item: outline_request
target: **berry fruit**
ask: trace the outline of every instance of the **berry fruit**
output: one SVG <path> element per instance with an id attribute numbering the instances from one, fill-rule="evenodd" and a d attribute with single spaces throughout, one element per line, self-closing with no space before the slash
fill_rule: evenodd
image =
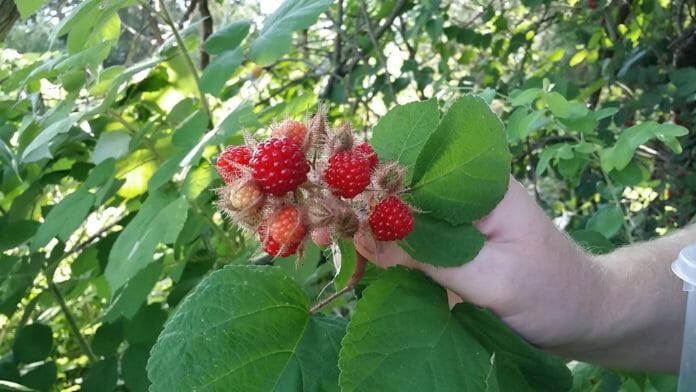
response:
<path id="1" fill-rule="evenodd" d="M 353 148 L 354 153 L 361 155 L 369 161 L 370 166 L 370 170 L 374 169 L 378 163 L 378 157 L 376 153 L 368 143 L 361 143 Z"/>
<path id="2" fill-rule="evenodd" d="M 404 238 L 413 230 L 414 222 L 413 216 L 410 209 L 400 198 L 392 195 L 381 201 L 374 207 L 368 219 L 370 227 L 377 240 L 382 241 L 389 241 L 400 240 Z"/>
<path id="3" fill-rule="evenodd" d="M 371 163 L 369 159 L 362 154 L 358 154 L 352 151 L 340 151 L 333 154 L 328 161 L 328 166 L 324 172 L 324 179 L 334 195 L 350 199 L 363 192 L 370 182 Z"/>
<path id="4" fill-rule="evenodd" d="M 280 211 L 272 220 L 270 224 L 270 236 L 279 243 L 287 245 L 301 242 L 306 233 L 306 228 L 302 220 L 301 214 L 297 207 L 293 206 L 289 206 L 280 210 Z"/>
<path id="5" fill-rule="evenodd" d="M 298 146 L 287 137 L 281 138 L 271 138 L 259 144 L 251 159 L 249 165 L 252 170 L 252 175 L 263 192 L 273 195 L 281 196 L 288 192 L 295 190 L 300 185 L 305 182 L 310 168 L 306 158 Z"/>
<path id="6" fill-rule="evenodd" d="M 234 189 L 229 192 L 227 196 L 229 201 L 229 204 L 233 209 L 238 211 L 254 209 L 260 207 L 263 201 L 264 196 L 260 189 L 252 180 L 237 189 Z"/>
<path id="7" fill-rule="evenodd" d="M 286 257 L 290 256 L 296 253 L 299 247 L 300 243 L 288 244 L 285 245 L 278 242 L 271 237 L 268 233 L 266 226 L 262 225 L 258 229 L 259 239 L 265 252 L 271 256 L 275 256 Z"/>
<path id="8" fill-rule="evenodd" d="M 252 155 L 250 150 L 245 146 L 228 146 L 224 152 L 219 155 L 217 162 L 217 171 L 225 183 L 229 183 L 242 174 L 239 166 L 247 166 L 249 163 Z"/>
<path id="9" fill-rule="evenodd" d="M 278 137 L 276 138 L 287 137 L 297 145 L 301 147 L 303 146 L 307 133 L 307 128 L 305 124 L 301 122 L 293 120 L 286 120 L 281 123 L 273 130 L 272 137 Z"/>

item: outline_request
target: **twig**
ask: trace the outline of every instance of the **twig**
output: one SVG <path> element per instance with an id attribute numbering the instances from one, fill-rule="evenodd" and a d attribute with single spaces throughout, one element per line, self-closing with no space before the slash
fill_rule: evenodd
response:
<path id="1" fill-rule="evenodd" d="M 164 21 L 171 29 L 177 43 L 177 45 L 189 68 L 196 83 L 197 88 L 202 105 L 209 119 L 212 119 L 211 111 L 205 95 L 200 88 L 200 77 L 197 69 L 192 59 L 178 30 L 171 17 L 163 0 L 159 0 L 160 7 L 162 12 L 160 15 Z M 209 125 L 213 125 L 210 122 Z"/>
<path id="2" fill-rule="evenodd" d="M 199 0 L 191 0 L 187 8 L 178 25 L 179 29 L 183 29 L 186 22 L 190 19 L 192 15 L 195 10 Z"/>
<path id="3" fill-rule="evenodd" d="M 312 314 L 316 313 L 325 306 L 337 298 L 350 291 L 356 283 L 358 283 L 362 277 L 364 273 L 365 267 L 367 260 L 361 253 L 356 250 L 356 267 L 354 272 L 350 279 L 344 288 L 332 294 L 328 297 L 312 306 L 309 311 L 311 315 Z"/>
<path id="4" fill-rule="evenodd" d="M 365 19 L 368 34 L 371 40 L 374 47 L 375 53 L 377 58 L 381 64 L 384 70 L 387 85 L 393 97 L 394 101 L 398 103 L 396 99 L 396 94 L 393 86 L 391 81 L 391 77 L 388 70 L 386 61 L 376 39 L 375 33 L 373 30 L 371 21 L 369 16 L 365 7 L 364 0 L 360 0 L 359 3 L 361 11 Z"/>
<path id="5" fill-rule="evenodd" d="M 202 23 L 202 42 L 205 42 L 209 36 L 213 33 L 213 21 L 211 13 L 208 4 L 208 0 L 198 0 L 199 12 L 203 18 Z M 200 50 L 201 58 L 201 69 L 205 69 L 205 67 L 209 64 L 210 60 L 210 55 L 204 50 Z"/>
<path id="6" fill-rule="evenodd" d="M 57 301 L 68 323 L 69 328 L 77 340 L 79 345 L 86 355 L 91 363 L 95 363 L 98 359 L 87 342 L 85 338 L 80 331 L 78 326 L 75 320 L 58 288 L 53 281 L 49 279 L 48 285 L 51 292 Z"/>

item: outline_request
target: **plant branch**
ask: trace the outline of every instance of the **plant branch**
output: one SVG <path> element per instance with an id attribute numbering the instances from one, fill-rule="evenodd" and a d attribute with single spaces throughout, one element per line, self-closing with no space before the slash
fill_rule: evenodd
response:
<path id="1" fill-rule="evenodd" d="M 212 122 L 212 114 L 204 92 L 202 92 L 200 88 L 200 77 L 197 69 L 192 59 L 178 30 L 171 17 L 163 0 L 159 0 L 160 7 L 162 12 L 160 15 L 166 24 L 171 28 L 179 49 L 183 56 L 187 65 L 189 68 L 196 83 L 197 89 L 199 94 L 199 98 L 204 109 L 208 117 Z M 210 121 L 208 125 L 213 125 Z"/>
<path id="2" fill-rule="evenodd" d="M 91 363 L 95 363 L 98 359 L 82 334 L 73 315 L 70 311 L 60 291 L 51 278 L 48 283 L 49 289 L 57 301 L 68 323 L 69 328 L 73 334 L 82 350 L 87 356 Z"/>
<path id="3" fill-rule="evenodd" d="M 364 2 L 364 0 L 360 0 L 359 3 L 361 11 L 365 19 L 368 34 L 371 40 L 374 47 L 375 53 L 377 58 L 381 64 L 384 70 L 387 85 L 393 97 L 394 101 L 396 101 L 396 95 L 387 66 L 387 64 L 381 49 L 378 45 L 377 39 L 370 20 L 370 17 L 367 12 Z"/>
<path id="4" fill-rule="evenodd" d="M 212 35 L 213 31 L 213 21 L 211 13 L 208 4 L 208 0 L 198 0 L 199 12 L 202 18 L 202 42 L 204 42 Z M 204 50 L 200 50 L 201 57 L 200 61 L 201 69 L 205 69 L 205 67 L 209 64 L 210 60 L 210 55 Z"/>
<path id="5" fill-rule="evenodd" d="M 309 311 L 311 315 L 312 314 L 316 313 L 337 298 L 348 292 L 353 288 L 356 283 L 360 281 L 364 273 L 365 267 L 367 260 L 361 253 L 356 250 L 356 267 L 354 272 L 350 279 L 344 288 L 334 293 L 312 306 Z"/>

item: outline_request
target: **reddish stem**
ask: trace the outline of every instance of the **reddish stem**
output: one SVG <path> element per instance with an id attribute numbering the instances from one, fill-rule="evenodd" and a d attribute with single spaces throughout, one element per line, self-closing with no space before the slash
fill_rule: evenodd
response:
<path id="1" fill-rule="evenodd" d="M 334 293 L 328 297 L 311 307 L 309 311 L 312 314 L 316 313 L 325 306 L 334 300 L 352 289 L 354 285 L 358 283 L 362 277 L 364 273 L 365 267 L 367 260 L 361 253 L 356 250 L 356 266 L 355 270 L 347 284 L 344 288 Z"/>

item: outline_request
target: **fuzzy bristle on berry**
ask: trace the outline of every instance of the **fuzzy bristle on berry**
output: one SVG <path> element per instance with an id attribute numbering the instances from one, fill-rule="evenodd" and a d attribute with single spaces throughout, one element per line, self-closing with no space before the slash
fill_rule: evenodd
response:
<path id="1" fill-rule="evenodd" d="M 307 126 L 303 123 L 298 121 L 292 120 L 285 120 L 279 124 L 273 129 L 272 136 L 277 138 L 286 137 L 302 148 L 305 146 L 307 137 Z"/>
<path id="2" fill-rule="evenodd" d="M 248 166 L 252 155 L 251 151 L 245 146 L 228 146 L 225 151 L 221 153 L 217 160 L 216 166 L 219 174 L 225 183 L 229 183 L 241 175 L 240 166 Z"/>
<path id="3" fill-rule="evenodd" d="M 252 171 L 252 175 L 261 189 L 265 192 L 277 196 L 281 196 L 296 189 L 307 180 L 307 174 L 310 168 L 305 156 L 299 147 L 287 137 L 281 138 L 271 138 L 259 144 L 256 150 L 252 156 L 249 165 Z"/>
<path id="4" fill-rule="evenodd" d="M 373 170 L 377 165 L 379 161 L 378 156 L 371 146 L 367 143 L 364 142 L 357 145 L 353 148 L 353 152 L 357 154 L 361 155 L 367 159 L 368 159 L 370 166 L 370 170 Z"/>
<path id="5" fill-rule="evenodd" d="M 286 244 L 282 244 L 273 239 L 271 235 L 269 235 L 268 230 L 266 225 L 261 225 L 258 230 L 259 238 L 264 251 L 271 256 L 289 257 L 297 252 L 301 243 Z"/>
<path id="6" fill-rule="evenodd" d="M 406 237 L 413 230 L 414 224 L 414 219 L 410 208 L 400 198 L 392 195 L 381 201 L 375 206 L 369 216 L 368 221 L 371 229 L 376 239 L 380 241 L 391 241 L 400 240 Z"/>
<path id="7" fill-rule="evenodd" d="M 283 208 L 271 219 L 270 226 L 270 236 L 280 244 L 287 245 L 298 243 L 302 241 L 305 235 L 307 230 L 302 218 L 302 215 L 299 209 L 295 206 L 288 206 Z"/>
<path id="8" fill-rule="evenodd" d="M 360 154 L 357 154 L 352 151 L 340 151 L 335 153 L 329 158 L 327 167 L 324 173 L 324 180 L 334 195 L 350 199 L 355 197 L 366 189 L 370 182 L 370 161 Z"/>
<path id="9" fill-rule="evenodd" d="M 397 162 L 388 162 L 378 165 L 373 174 L 374 181 L 377 189 L 382 190 L 389 194 L 397 193 L 403 189 L 403 183 L 406 169 Z"/>

